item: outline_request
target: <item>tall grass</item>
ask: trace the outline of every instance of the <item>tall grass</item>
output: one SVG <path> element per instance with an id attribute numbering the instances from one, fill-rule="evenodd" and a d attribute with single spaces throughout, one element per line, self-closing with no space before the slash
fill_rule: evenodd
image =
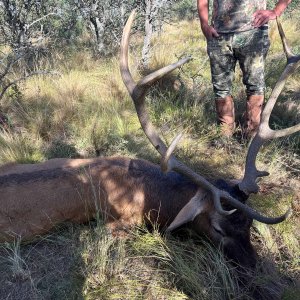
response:
<path id="1" fill-rule="evenodd" d="M 297 280 L 299 276 L 299 210 L 299 165 L 299 134 L 265 145 L 257 158 L 259 169 L 268 169 L 272 175 L 260 182 L 262 193 L 249 199 L 251 205 L 266 214 L 277 215 L 292 205 L 294 212 L 292 217 L 281 225 L 268 226 L 254 223 L 252 238 L 260 257 L 263 271 L 258 270 L 254 280 L 243 285 L 238 281 L 239 276 L 234 267 L 224 259 L 221 252 L 208 243 L 190 238 L 188 232 L 184 233 L 185 238 L 160 235 L 156 229 L 150 232 L 143 227 L 135 229 L 128 233 L 127 238 L 115 238 L 100 222 L 76 227 L 68 226 L 31 245 L 4 245 L 0 250 L 0 297 L 10 289 L 6 282 L 14 282 L 15 274 L 25 274 L 23 285 L 12 285 L 12 295 L 20 295 L 23 288 L 25 299 L 218 299 L 256 299 L 252 292 L 255 287 L 262 299 L 278 299 L 283 291 L 283 299 L 294 299 L 300 289 Z M 10 130 L 0 133 L 0 162 L 36 162 L 55 157 L 92 157 L 98 155 L 124 155 L 143 158 L 158 162 L 159 158 L 143 134 L 131 102 L 120 77 L 117 58 L 94 61 L 87 52 L 81 52 L 68 57 L 62 54 L 57 66 L 62 75 L 54 77 L 35 77 L 25 82 L 18 92 L 10 90 L 1 107 L 9 119 Z M 196 21 L 188 22 L 184 21 L 176 26 L 167 26 L 164 33 L 155 39 L 151 64 L 151 68 L 156 69 L 185 55 L 194 55 L 193 61 L 161 81 L 151 89 L 147 99 L 151 118 L 168 144 L 178 132 L 184 130 L 185 136 L 175 155 L 192 166 L 194 170 L 209 178 L 240 178 L 243 172 L 248 142 L 242 139 L 233 139 L 227 143 L 218 143 L 219 133 L 214 121 L 215 115 L 209 69 L 204 40 Z M 283 127 L 299 121 L 299 73 L 289 80 L 271 119 L 273 127 Z M 276 29 L 272 26 L 270 33 L 272 45 L 267 63 L 267 96 L 283 68 L 284 60 Z M 287 19 L 283 25 L 295 51 L 299 51 L 299 24 Z M 238 71 L 234 91 L 238 115 L 243 113 L 245 96 Z M 136 37 L 132 48 L 131 65 L 135 79 L 141 76 L 136 55 L 140 49 L 140 39 Z M 5 274 L 8 265 L 10 271 Z"/>

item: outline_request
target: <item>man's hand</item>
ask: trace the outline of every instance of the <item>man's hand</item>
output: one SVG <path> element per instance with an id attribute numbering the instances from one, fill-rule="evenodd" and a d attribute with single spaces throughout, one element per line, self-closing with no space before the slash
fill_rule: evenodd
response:
<path id="1" fill-rule="evenodd" d="M 255 27 L 259 27 L 267 23 L 271 20 L 277 19 L 276 18 L 277 16 L 274 10 L 257 10 L 253 15 L 253 20 L 252 25 Z"/>
<path id="2" fill-rule="evenodd" d="M 205 25 L 201 25 L 201 28 L 203 33 L 207 40 L 211 40 L 214 37 L 219 37 L 219 35 L 215 29 L 211 26 L 207 25 L 209 24 L 203 24 Z"/>

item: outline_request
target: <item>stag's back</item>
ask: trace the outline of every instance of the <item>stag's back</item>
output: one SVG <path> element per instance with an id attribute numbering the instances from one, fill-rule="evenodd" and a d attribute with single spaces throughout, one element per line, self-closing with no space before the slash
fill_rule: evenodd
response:
<path id="1" fill-rule="evenodd" d="M 156 221 L 163 226 L 168 224 L 193 195 L 196 190 L 196 186 L 174 172 L 164 175 L 156 165 L 143 160 L 116 157 L 114 158 L 80 159 L 55 159 L 39 164 L 28 164 L 24 165 L 12 164 L 3 166 L 0 170 L 0 240 L 8 240 L 16 236 L 20 236 L 25 240 L 48 231 L 56 225 L 64 221 L 85 222 L 94 217 L 98 211 L 112 228 L 132 225 L 141 223 L 146 215 L 152 223 Z"/>

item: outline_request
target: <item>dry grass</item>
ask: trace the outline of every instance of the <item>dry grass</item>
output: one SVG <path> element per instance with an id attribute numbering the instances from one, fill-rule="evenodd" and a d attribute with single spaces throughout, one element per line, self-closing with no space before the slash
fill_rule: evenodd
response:
<path id="1" fill-rule="evenodd" d="M 258 167 L 269 170 L 271 175 L 261 182 L 261 194 L 251 198 L 251 205 L 269 215 L 276 215 L 292 204 L 295 214 L 281 225 L 267 226 L 255 223 L 252 237 L 261 259 L 261 268 L 250 282 L 243 287 L 238 281 L 236 270 L 226 261 L 220 252 L 205 242 L 190 238 L 190 233 L 184 232 L 184 237 L 161 236 L 155 229 L 152 233 L 142 227 L 131 232 L 126 239 L 116 239 L 98 222 L 76 227 L 71 225 L 57 230 L 49 236 L 34 243 L 22 246 L 18 243 L 11 245 L 2 245 L 0 251 L 0 298 L 7 299 L 218 299 L 251 299 L 251 291 L 255 286 L 261 299 L 278 299 L 283 292 L 283 299 L 296 299 L 294 295 L 299 295 L 299 244 L 300 196 L 299 192 L 300 144 L 299 135 L 271 143 L 263 148 L 258 158 Z M 117 58 L 94 62 L 86 51 L 60 61 L 61 76 L 32 78 L 23 85 L 20 92 L 11 91 L 3 104 L 3 110 L 9 117 L 11 130 L 0 134 L 0 161 L 35 162 L 54 157 L 73 157 L 117 154 L 141 157 L 153 161 L 159 161 L 157 156 L 142 133 L 132 105 L 119 75 Z M 214 113 L 208 63 L 206 59 L 205 41 L 199 33 L 198 22 L 181 22 L 179 26 L 168 26 L 163 34 L 155 40 L 151 67 L 155 69 L 189 53 L 196 58 L 189 64 L 160 82 L 147 97 L 152 119 L 168 142 L 181 130 L 185 130 L 185 137 L 176 154 L 200 173 L 210 178 L 238 178 L 242 176 L 248 141 L 236 139 L 224 144 L 218 143 L 219 133 L 214 123 Z M 273 126 L 285 126 L 299 120 L 299 111 L 283 109 L 287 99 L 299 108 L 296 102 L 300 90 L 299 75 L 296 74 L 288 83 L 272 119 Z M 267 68 L 268 94 L 283 66 L 281 46 L 276 31 L 272 27 L 271 32 L 272 43 Z M 299 51 L 296 31 L 297 25 L 287 19 L 284 26 L 295 50 Z M 243 88 L 237 75 L 235 94 L 241 100 L 237 103 L 239 111 L 243 110 Z M 133 47 L 131 61 L 135 78 L 139 77 L 136 55 L 140 49 L 138 44 Z"/>

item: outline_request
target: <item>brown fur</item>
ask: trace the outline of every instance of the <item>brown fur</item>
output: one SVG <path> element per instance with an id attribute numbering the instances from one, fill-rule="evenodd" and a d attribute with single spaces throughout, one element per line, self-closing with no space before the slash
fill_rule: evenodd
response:
<path id="1" fill-rule="evenodd" d="M 10 240 L 19 235 L 24 241 L 44 233 L 63 221 L 84 222 L 94 217 L 99 210 L 102 214 L 104 219 L 112 226 L 139 224 L 143 221 L 144 216 L 149 214 L 162 225 L 166 225 L 174 218 L 176 214 L 194 193 L 195 187 L 191 191 L 185 190 L 183 194 L 185 201 L 181 195 L 175 193 L 167 195 L 163 193 L 163 181 L 171 182 L 171 176 L 161 174 L 158 167 L 146 161 L 119 157 L 117 158 L 80 159 L 54 159 L 38 164 L 28 164 L 22 165 L 12 164 L 2 166 L 0 170 L 0 241 Z M 154 183 L 150 178 L 154 178 Z M 173 196 L 173 200 L 168 198 Z"/>
<path id="2" fill-rule="evenodd" d="M 180 211 L 198 191 L 203 197 L 207 197 L 206 193 L 182 175 L 174 172 L 163 174 L 158 166 L 144 160 L 121 157 L 111 157 L 107 158 L 81 159 L 54 159 L 38 164 L 10 164 L 0 167 L 0 242 L 11 241 L 17 237 L 28 240 L 45 233 L 64 221 L 83 223 L 95 217 L 98 212 L 112 230 L 139 224 L 144 221 L 158 224 L 161 228 L 166 227 L 172 222 Z M 251 220 L 241 212 L 237 212 L 230 216 L 223 216 L 217 213 L 213 206 L 213 202 L 208 198 L 203 210 L 190 225 L 197 233 L 208 236 L 215 245 L 221 245 L 230 257 L 245 265 L 254 265 L 255 255 L 250 243 L 249 234 Z"/>

